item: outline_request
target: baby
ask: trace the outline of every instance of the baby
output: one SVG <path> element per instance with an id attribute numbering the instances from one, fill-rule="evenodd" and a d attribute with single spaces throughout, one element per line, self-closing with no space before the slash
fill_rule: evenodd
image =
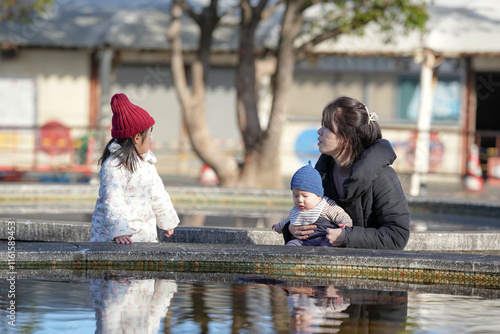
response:
<path id="1" fill-rule="evenodd" d="M 336 228 L 348 226 L 352 226 L 352 221 L 348 214 L 334 201 L 325 196 L 320 175 L 318 171 L 312 167 L 310 161 L 309 164 L 300 168 L 293 176 L 291 182 L 291 189 L 293 194 L 294 206 L 291 210 L 289 216 L 278 223 L 273 225 L 272 229 L 279 233 L 282 233 L 284 226 L 289 222 L 294 225 L 308 225 L 313 224 L 317 226 L 314 233 L 310 235 L 304 240 L 294 239 L 286 243 L 286 245 L 295 246 L 319 246 L 332 247 L 326 236 L 328 228 Z"/>

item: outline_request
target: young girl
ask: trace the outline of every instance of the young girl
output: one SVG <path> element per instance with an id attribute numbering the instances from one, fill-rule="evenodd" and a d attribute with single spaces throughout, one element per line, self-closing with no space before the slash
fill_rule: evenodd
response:
<path id="1" fill-rule="evenodd" d="M 115 94 L 110 101 L 113 114 L 112 121 L 111 139 L 104 150 L 103 154 L 99 160 L 101 167 L 99 175 L 100 179 L 99 195 L 92 218 L 91 242 L 115 241 L 122 244 L 130 244 L 134 242 L 158 242 L 156 226 L 168 232 L 164 234 L 168 237 L 173 234 L 175 227 L 179 224 L 179 219 L 175 210 L 154 165 L 157 160 L 150 150 L 152 142 L 152 128 L 155 123 L 154 119 L 143 109 L 131 103 L 125 94 Z"/>

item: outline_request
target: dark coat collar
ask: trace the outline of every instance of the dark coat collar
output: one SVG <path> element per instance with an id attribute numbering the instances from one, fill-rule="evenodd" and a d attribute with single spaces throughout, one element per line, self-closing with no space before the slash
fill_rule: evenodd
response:
<path id="1" fill-rule="evenodd" d="M 361 196 L 369 187 L 377 177 L 381 170 L 385 167 L 392 164 L 397 157 L 389 141 L 385 139 L 381 139 L 376 141 L 373 145 L 366 149 L 353 164 L 349 178 L 344 182 L 345 192 L 345 197 L 340 200 L 333 184 L 332 172 L 334 160 L 331 156 L 323 154 L 320 157 L 315 167 L 320 173 L 323 179 L 323 184 L 325 188 L 325 195 L 334 199 L 344 202 L 349 202 Z"/>

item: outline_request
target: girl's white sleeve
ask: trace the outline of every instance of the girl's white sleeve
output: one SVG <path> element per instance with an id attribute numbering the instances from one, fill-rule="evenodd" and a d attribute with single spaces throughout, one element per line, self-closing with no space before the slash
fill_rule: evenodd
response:
<path id="1" fill-rule="evenodd" d="M 169 195 L 165 189 L 164 185 L 160 177 L 156 171 L 152 194 L 152 209 L 156 216 L 157 224 L 158 227 L 163 230 L 169 230 L 177 227 L 180 221 L 174 207 Z"/>
<path id="2" fill-rule="evenodd" d="M 110 164 L 103 164 L 100 174 L 100 186 L 99 193 L 102 218 L 102 222 L 104 229 L 109 231 L 109 239 L 110 241 L 119 236 L 126 235 L 132 235 L 133 233 L 128 223 L 127 210 L 124 193 L 127 183 L 127 175 L 123 168 L 117 167 Z"/>

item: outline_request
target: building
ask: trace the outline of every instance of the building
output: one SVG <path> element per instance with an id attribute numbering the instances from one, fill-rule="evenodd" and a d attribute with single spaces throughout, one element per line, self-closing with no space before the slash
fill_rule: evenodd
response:
<path id="1" fill-rule="evenodd" d="M 73 2 L 55 0 L 53 7 L 30 25 L 0 22 L 0 125 L 1 170 L 79 171 L 95 172 L 95 160 L 108 138 L 111 115 L 109 99 L 113 93 L 122 92 L 150 112 L 161 126 L 155 128 L 155 151 L 159 159 L 158 169 L 165 173 L 198 173 L 202 164 L 186 146 L 186 138 L 182 130 L 182 119 L 169 68 L 169 45 L 166 35 L 169 22 L 169 0 L 140 2 L 88 0 Z M 465 175 L 468 148 L 475 142 L 480 146 L 485 173 L 489 162 L 492 172 L 500 154 L 500 114 L 496 109 L 500 96 L 500 46 L 491 41 L 499 40 L 500 10 L 493 0 L 436 0 L 428 6 L 430 17 L 427 34 L 396 35 L 392 44 L 385 44 L 381 34 L 369 26 L 364 37 L 342 36 L 339 40 L 323 42 L 304 60 L 297 64 L 290 102 L 289 117 L 282 143 L 283 175 L 290 175 L 301 165 L 317 158 L 316 138 L 323 106 L 336 96 L 345 95 L 360 99 L 378 114 L 384 135 L 392 142 L 399 157 L 395 166 L 400 173 L 413 173 L 417 140 L 422 56 L 429 50 L 435 56 L 438 76 L 430 126 L 429 176 L 455 180 Z M 229 26 L 217 29 L 213 49 L 212 68 L 208 76 L 207 97 L 207 120 L 210 131 L 222 147 L 237 154 L 242 148 L 235 110 L 235 74 L 237 35 Z M 275 46 L 279 18 L 271 17 L 263 22 L 257 34 L 257 45 Z M 182 33 L 183 44 L 187 55 L 196 48 L 197 28 L 186 18 Z M 271 77 L 262 77 L 261 84 L 263 95 L 261 110 L 264 122 L 269 99 L 266 93 Z"/>

